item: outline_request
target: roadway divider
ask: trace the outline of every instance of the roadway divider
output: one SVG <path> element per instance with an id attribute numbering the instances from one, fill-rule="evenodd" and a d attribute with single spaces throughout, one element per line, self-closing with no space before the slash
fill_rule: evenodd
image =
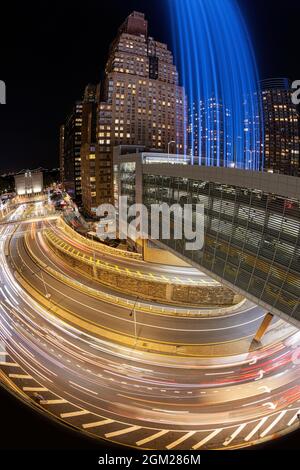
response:
<path id="1" fill-rule="evenodd" d="M 87 238 L 80 234 L 64 221 L 62 217 L 60 217 L 57 224 L 58 227 L 73 239 L 100 253 L 114 256 L 124 258 L 134 259 L 142 262 L 142 255 L 138 253 L 134 253 L 123 250 L 118 249 L 109 247 L 99 242 L 94 241 Z"/>
<path id="2" fill-rule="evenodd" d="M 161 342 L 156 341 L 145 338 L 139 338 L 110 329 L 101 326 L 78 316 L 66 309 L 63 309 L 52 300 L 49 300 L 20 274 L 16 270 L 14 274 L 17 281 L 26 292 L 39 304 L 45 309 L 44 315 L 54 316 L 77 330 L 79 335 L 86 333 L 104 341 L 121 345 L 128 348 L 143 351 L 148 353 L 180 357 L 222 357 L 225 355 L 233 355 L 240 354 L 245 351 L 245 346 L 249 346 L 247 339 L 234 341 L 227 343 L 203 344 L 192 344 Z"/>
<path id="3" fill-rule="evenodd" d="M 244 298 L 236 294 L 227 287 L 220 285 L 203 285 L 200 281 L 198 284 L 194 281 L 190 282 L 177 279 L 172 280 L 160 275 L 146 274 L 135 270 L 131 270 L 93 257 L 82 252 L 60 238 L 50 230 L 46 230 L 42 233 L 47 244 L 53 251 L 73 268 L 77 268 L 81 273 L 116 291 L 147 300 L 164 303 L 172 305 L 181 305 L 198 308 L 202 307 L 221 308 L 228 307 L 239 304 Z"/>
<path id="4" fill-rule="evenodd" d="M 28 242 L 29 234 L 26 234 L 24 238 L 27 252 L 34 262 L 36 264 L 46 272 L 56 279 L 75 289 L 91 296 L 101 301 L 122 307 L 131 311 L 135 308 L 137 310 L 141 312 L 151 314 L 182 317 L 200 318 L 218 317 L 223 315 L 227 315 L 236 311 L 241 308 L 246 301 L 244 298 L 240 304 L 229 307 L 209 310 L 210 309 L 202 309 L 174 308 L 167 306 L 163 307 L 158 305 L 152 305 L 141 302 L 137 302 L 133 300 L 127 299 L 106 293 L 85 285 L 78 281 L 53 269 L 38 258 L 32 251 Z"/>

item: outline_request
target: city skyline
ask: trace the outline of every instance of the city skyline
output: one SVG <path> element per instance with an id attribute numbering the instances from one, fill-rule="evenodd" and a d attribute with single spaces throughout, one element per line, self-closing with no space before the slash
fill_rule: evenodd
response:
<path id="1" fill-rule="evenodd" d="M 58 167 L 59 143 L 57 136 L 58 130 L 66 115 L 70 112 L 75 101 L 80 100 L 82 92 L 87 83 L 98 83 L 103 75 L 108 48 L 119 26 L 132 10 L 143 10 L 151 23 L 152 35 L 171 46 L 171 34 L 166 15 L 161 3 L 155 0 L 146 3 L 139 0 L 130 0 L 126 3 L 115 0 L 106 8 L 108 20 L 100 30 L 100 37 L 97 41 L 96 27 L 87 36 L 81 26 L 80 41 L 77 39 L 78 31 L 72 29 L 78 18 L 78 9 L 67 9 L 67 2 L 60 7 L 54 2 L 47 10 L 48 21 L 42 21 L 43 11 L 32 3 L 23 8 L 22 14 L 14 20 L 19 21 L 16 36 L 10 46 L 3 54 L 2 60 L 4 75 L 1 79 L 5 81 L 7 88 L 7 105 L 0 107 L 1 131 L 0 150 L 3 157 L 0 163 L 1 172 L 7 170 L 19 170 L 25 166 L 34 167 Z M 261 79 L 284 77 L 294 80 L 298 79 L 297 47 L 293 37 L 293 24 L 296 20 L 298 7 L 296 0 L 290 0 L 288 11 L 282 11 L 275 7 L 279 3 L 268 1 L 250 9 L 247 1 L 241 0 L 240 6 L 248 21 L 249 28 L 254 44 Z M 89 2 L 84 13 L 86 17 L 82 24 L 88 29 L 89 10 L 96 16 L 100 8 L 94 0 Z M 11 134 L 13 126 L 18 132 L 19 138 L 15 144 L 18 154 L 12 159 Z M 69 42 L 69 54 L 65 54 L 67 37 L 74 37 L 74 48 Z M 6 5 L 7 27 L 14 13 Z M 75 68 L 78 63 L 75 59 L 77 51 L 81 58 L 82 66 Z M 4 27 L 1 32 L 4 36 L 1 40 L 4 44 L 7 33 Z M 30 62 L 30 67 L 21 66 L 25 58 Z M 12 126 L 12 120 L 16 114 L 20 119 Z M 258 9 L 260 13 L 259 17 L 252 15 Z M 52 30 L 51 24 L 55 25 L 56 35 Z M 42 39 L 38 42 L 34 41 L 36 36 Z M 41 145 L 44 150 L 41 158 L 40 151 Z M 156 11 L 161 11 L 160 15 L 156 15 Z M 75 21 L 68 21 L 68 16 Z M 40 24 L 35 20 L 40 17 Z M 48 117 L 51 117 L 45 127 Z M 26 18 L 24 22 L 19 19 Z M 22 164 L 27 161 L 27 165 Z"/>
<path id="2" fill-rule="evenodd" d="M 200 464 L 209 459 L 236 461 L 250 449 L 284 449 L 286 441 L 298 449 L 300 414 L 300 113 L 293 91 L 300 75 L 295 42 L 300 7 L 299 0 L 287 0 L 286 4 L 273 0 L 161 0 L 111 0 L 107 6 L 94 0 L 73 4 L 46 0 L 43 4 L 31 2 L 13 13 L 8 5 L 5 31 L 14 30 L 3 54 L 4 71 L 0 70 L 0 244 L 0 407 L 4 420 L 1 450 L 34 450 L 43 448 L 73 452 L 99 444 L 96 465 L 115 464 L 131 467 L 148 459 L 149 464 Z M 85 468 L 93 454 L 86 454 Z M 74 443 L 67 442 L 74 430 Z"/>

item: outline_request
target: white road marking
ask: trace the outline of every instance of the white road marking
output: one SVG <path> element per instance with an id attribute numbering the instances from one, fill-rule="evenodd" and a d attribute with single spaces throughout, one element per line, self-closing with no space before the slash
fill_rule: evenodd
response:
<path id="1" fill-rule="evenodd" d="M 274 421 L 270 424 L 266 430 L 262 432 L 260 436 L 263 437 L 267 435 L 275 426 L 282 418 L 285 414 L 286 414 L 287 410 L 285 410 L 281 412 Z"/>
<path id="2" fill-rule="evenodd" d="M 229 438 L 224 441 L 223 446 L 228 446 L 240 433 L 246 426 L 249 423 L 242 423 Z"/>
<path id="3" fill-rule="evenodd" d="M 77 387 L 89 393 L 91 393 L 97 395 L 98 395 L 98 393 L 94 391 L 88 389 L 78 384 L 71 381 L 68 382 L 76 388 Z M 82 367 L 80 366 L 78 365 L 78 367 Z"/>
<path id="4" fill-rule="evenodd" d="M 290 420 L 288 423 L 288 426 L 291 426 L 296 420 L 300 412 L 300 410 L 298 410 L 295 414 Z"/>
<path id="5" fill-rule="evenodd" d="M 263 417 L 259 422 L 250 433 L 246 436 L 244 440 L 247 442 L 252 438 L 255 434 L 263 425 L 268 419 L 270 417 Z"/>
<path id="6" fill-rule="evenodd" d="M 217 429 L 211 433 L 203 439 L 198 443 L 193 446 L 192 449 L 196 450 L 203 446 L 204 445 L 212 439 L 217 435 L 224 429 L 222 428 L 218 429 Z"/>
<path id="7" fill-rule="evenodd" d="M 219 375 L 223 375 L 232 374 L 235 372 L 233 371 L 229 371 L 225 372 L 211 373 L 205 373 L 205 375 L 210 376 Z"/>

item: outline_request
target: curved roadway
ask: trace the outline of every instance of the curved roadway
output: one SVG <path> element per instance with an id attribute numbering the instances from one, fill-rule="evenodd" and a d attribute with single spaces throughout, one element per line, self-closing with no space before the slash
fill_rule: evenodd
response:
<path id="1" fill-rule="evenodd" d="M 75 427 L 98 437 L 134 447 L 149 449 L 171 449 L 234 448 L 252 444 L 298 427 L 297 413 L 300 407 L 300 389 L 298 351 L 300 344 L 300 333 L 282 322 L 265 343 L 255 350 L 245 349 L 242 354 L 204 357 L 179 355 L 155 354 L 131 348 L 97 337 L 68 324 L 34 300 L 16 281 L 11 261 L 20 269 L 24 260 L 23 275 L 29 276 L 32 269 L 37 271 L 33 276 L 36 288 L 43 290 L 43 279 L 24 246 L 23 228 L 15 233 L 12 226 L 1 228 L 0 320 L 1 324 L 0 365 L 3 378 L 18 393 L 35 401 L 37 406 Z M 246 328 L 236 325 L 239 314 L 213 319 L 172 318 L 167 316 L 143 314 L 139 320 L 140 334 L 151 336 L 155 339 L 169 338 L 206 344 L 213 339 L 235 339 L 251 332 L 251 322 Z M 103 304 L 100 310 L 106 309 L 106 315 L 96 312 L 98 322 L 116 322 L 117 328 L 129 335 L 133 320 L 128 318 L 128 313 Z M 72 309 L 78 306 L 75 290 L 69 291 L 70 299 L 65 299 L 62 290 L 66 289 L 44 271 L 44 280 L 48 285 L 51 301 L 59 300 Z M 80 292 L 79 297 L 85 305 L 79 312 L 82 316 L 90 303 L 94 305 L 90 297 Z M 12 234 L 11 249 L 13 260 L 9 261 L 5 254 L 6 241 Z M 34 230 L 31 246 L 41 256 Z M 226 324 L 229 328 L 225 332 L 218 327 Z M 51 256 L 47 262 L 56 263 Z M 253 308 L 257 316 L 262 313 Z"/>

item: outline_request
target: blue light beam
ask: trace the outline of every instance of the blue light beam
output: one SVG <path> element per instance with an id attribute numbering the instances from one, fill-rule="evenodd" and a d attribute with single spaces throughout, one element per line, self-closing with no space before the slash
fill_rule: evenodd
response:
<path id="1" fill-rule="evenodd" d="M 189 106 L 189 117 L 190 133 L 189 144 L 191 155 L 194 156 L 196 138 L 198 141 L 199 157 L 191 162 L 212 166 L 221 166 L 255 170 L 261 170 L 263 166 L 262 148 L 263 136 L 263 127 L 261 123 L 261 110 L 259 81 L 257 68 L 253 50 L 247 29 L 236 0 L 168 0 L 169 12 L 171 20 L 175 57 L 182 83 L 185 89 Z"/>

